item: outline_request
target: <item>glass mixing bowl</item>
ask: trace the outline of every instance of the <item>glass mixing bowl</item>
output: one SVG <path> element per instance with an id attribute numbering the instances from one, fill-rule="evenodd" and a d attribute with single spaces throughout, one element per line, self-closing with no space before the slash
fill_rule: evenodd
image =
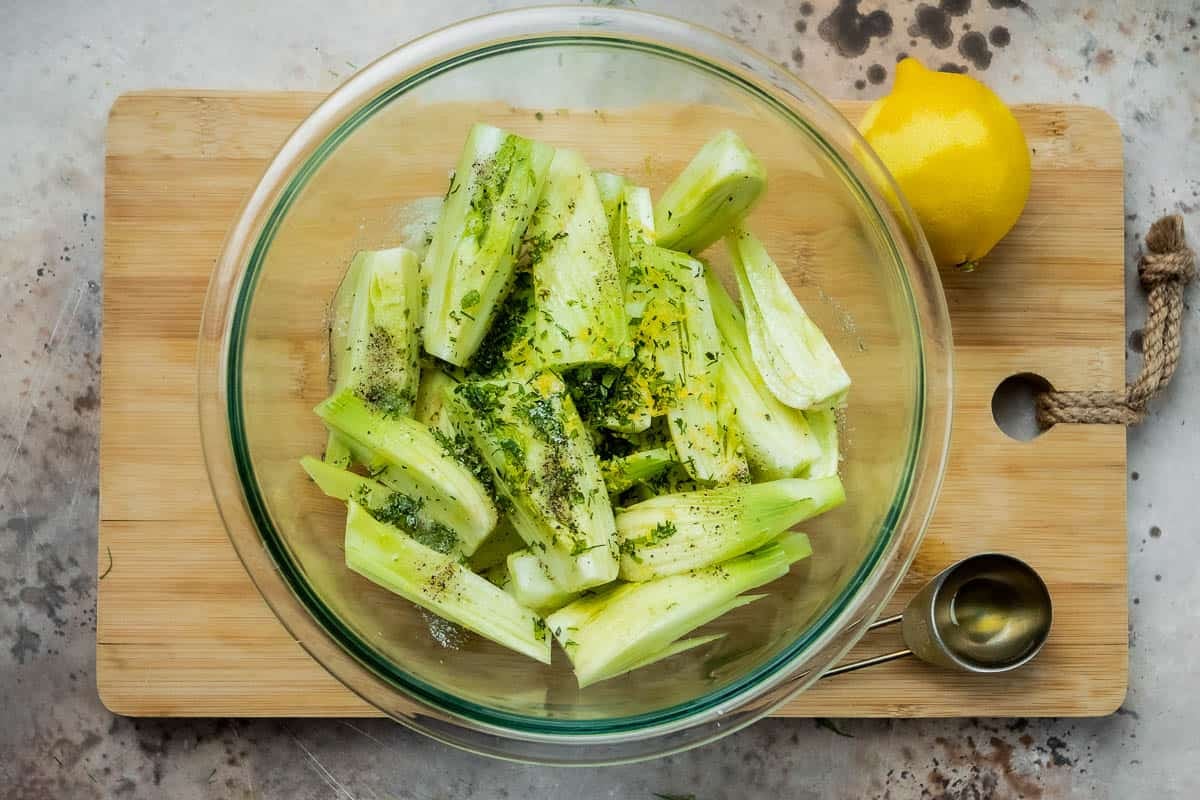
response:
<path id="1" fill-rule="evenodd" d="M 893 593 L 915 553 L 936 499 L 949 439 L 952 336 L 939 280 L 920 230 L 885 171 L 849 123 L 819 95 L 765 57 L 705 28 L 631 10 L 575 6 L 526 9 L 470 20 L 411 42 L 364 69 L 335 91 L 285 142 L 234 224 L 209 289 L 199 344 L 202 437 L 213 490 L 232 541 L 257 587 L 291 634 L 341 682 L 388 716 L 443 741 L 494 756 L 553 763 L 600 763 L 650 757 L 703 743 L 755 721 L 802 690 L 845 653 Z M 327 305 L 354 251 L 398 244 L 412 200 L 442 193 L 470 124 L 478 119 L 584 153 L 593 167 L 626 175 L 658 195 L 704 141 L 725 127 L 739 132 L 767 167 L 769 188 L 749 220 L 841 356 L 854 382 L 842 434 L 846 506 L 805 525 L 816 553 L 768 588 L 768 598 L 719 619 L 705 629 L 728 634 L 719 642 L 580 691 L 561 651 L 549 668 L 445 624 L 345 569 L 342 548 L 343 511 L 310 483 L 296 459 L 322 450 L 326 435 L 311 409 L 328 393 Z M 728 282 L 728 261 L 719 246 L 705 254 Z"/>

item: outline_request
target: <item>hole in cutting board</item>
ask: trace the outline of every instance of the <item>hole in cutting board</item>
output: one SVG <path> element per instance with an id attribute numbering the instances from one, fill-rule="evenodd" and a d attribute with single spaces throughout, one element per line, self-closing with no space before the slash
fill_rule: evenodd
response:
<path id="1" fill-rule="evenodd" d="M 1020 373 L 1007 378 L 998 385 L 992 397 L 992 412 L 995 423 L 1003 433 L 1013 439 L 1021 441 L 1031 441 L 1042 433 L 1036 421 L 1035 408 L 1035 396 L 1053 388 L 1045 378 L 1032 373 Z"/>

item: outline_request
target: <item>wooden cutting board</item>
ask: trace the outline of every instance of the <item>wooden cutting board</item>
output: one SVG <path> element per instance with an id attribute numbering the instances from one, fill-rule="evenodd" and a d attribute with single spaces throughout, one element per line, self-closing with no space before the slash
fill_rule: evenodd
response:
<path id="1" fill-rule="evenodd" d="M 138 716 L 331 716 L 376 714 L 316 664 L 278 623 L 256 591 L 229 543 L 209 492 L 197 424 L 195 346 L 205 288 L 228 226 L 276 148 L 320 100 L 318 94 L 155 91 L 122 96 L 111 111 L 107 137 L 97 665 L 99 696 L 114 712 Z M 1011 440 L 995 426 L 991 411 L 993 392 L 1006 376 L 1037 372 L 1060 388 L 1121 388 L 1124 377 L 1123 173 L 1120 129 L 1097 108 L 1028 105 L 1015 111 L 1033 147 L 1034 177 L 1030 202 L 1020 223 L 975 275 L 945 274 L 956 345 L 956 411 L 948 473 L 934 521 L 895 606 L 944 565 L 974 552 L 999 549 L 1026 559 L 1044 574 L 1055 600 L 1054 630 L 1042 656 L 1029 667 L 1006 677 L 962 677 L 906 660 L 822 682 L 779 711 L 792 716 L 1082 716 L 1110 714 L 1124 699 L 1127 677 L 1126 451 L 1123 428 L 1061 425 L 1031 442 Z M 897 631 L 869 634 L 854 655 L 896 649 Z M 839 107 L 853 120 L 865 104 L 841 103 Z"/>

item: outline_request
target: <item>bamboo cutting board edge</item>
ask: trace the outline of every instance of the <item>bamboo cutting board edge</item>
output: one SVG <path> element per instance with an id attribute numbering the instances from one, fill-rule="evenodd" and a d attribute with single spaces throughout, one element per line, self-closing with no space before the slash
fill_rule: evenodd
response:
<path id="1" fill-rule="evenodd" d="M 227 539 L 208 491 L 196 430 L 194 352 L 200 302 L 226 227 L 275 149 L 321 97 L 317 94 L 152 91 L 119 97 L 110 115 L 107 159 L 101 457 L 100 573 L 114 567 L 98 587 L 97 685 L 108 708 L 132 716 L 363 716 L 377 713 L 317 666 L 277 623 L 251 584 Z M 1034 147 L 1035 190 L 1024 220 L 994 256 L 993 270 L 971 277 L 945 276 L 957 344 L 956 440 L 940 505 L 902 597 L 938 567 L 973 550 L 961 537 L 964 520 L 980 521 L 979 450 L 1014 447 L 995 427 L 977 424 L 989 410 L 994 377 L 1036 370 L 1061 388 L 1119 387 L 1124 378 L 1123 213 L 1120 133 L 1111 117 L 1097 109 L 1057 106 L 1016 109 Z M 1081 488 L 1068 490 L 1069 520 L 1096 532 L 1096 550 L 1083 566 L 1068 544 L 1046 539 L 1035 514 L 1020 514 L 1010 550 L 1049 570 L 1057 601 L 1055 633 L 1044 657 L 1027 670 L 990 684 L 987 696 L 962 678 L 899 662 L 818 685 L 775 712 L 791 716 L 1075 716 L 1108 714 L 1123 701 L 1127 679 L 1124 431 L 1113 427 L 1055 429 L 1019 450 L 1013 468 L 1027 473 L 1024 499 L 1034 508 L 1055 496 L 1054 475 L 1067 472 Z M 1073 257 L 1088 264 L 1089 272 L 1070 276 L 1074 293 L 1099 309 L 1065 337 L 1051 334 L 1035 359 L 1027 348 L 995 346 L 1033 314 L 1070 311 L 1061 286 L 1017 295 L 1028 307 L 1004 307 L 1001 294 L 979 291 L 996 283 L 1003 261 L 1047 260 L 1029 279 L 1059 280 L 1052 259 Z M 216 587 L 179 587 L 178 574 L 153 577 L 154 543 L 166 528 L 185 538 Z M 158 181 L 173 175 L 202 202 L 183 214 L 169 203 L 150 218 L 129 215 L 124 190 Z M 143 237 L 170 237 L 183 268 L 147 274 Z M 139 437 L 171 436 L 183 454 L 178 461 L 156 464 Z M 179 492 L 139 498 L 130 490 L 149 469 Z M 254 671 L 283 667 L 288 677 L 265 695 Z M 147 385 L 136 381 L 141 355 L 164 365 Z M 854 655 L 890 649 L 892 641 L 867 636 Z M 1106 631 L 1090 630 L 1087 616 L 1098 609 L 1109 615 Z M 149 314 L 157 335 L 130 323 L 136 313 Z M 866 103 L 837 103 L 848 115 L 860 114 Z M 1078 233 L 1057 214 L 1096 239 L 1081 248 Z M 163 297 L 183 302 L 164 314 Z M 1050 460 L 1036 468 L 1028 457 Z"/>

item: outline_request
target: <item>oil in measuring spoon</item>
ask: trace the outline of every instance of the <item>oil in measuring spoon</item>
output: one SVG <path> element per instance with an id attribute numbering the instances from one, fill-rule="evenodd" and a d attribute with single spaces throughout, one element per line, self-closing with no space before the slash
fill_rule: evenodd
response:
<path id="1" fill-rule="evenodd" d="M 1031 633 L 1038 623 L 1038 613 L 1021 602 L 1021 593 L 1008 582 L 987 577 L 977 577 L 964 583 L 952 597 L 949 609 L 950 625 L 945 636 L 948 648 L 983 665 L 1000 665 L 1021 658 L 1030 647 Z"/>

